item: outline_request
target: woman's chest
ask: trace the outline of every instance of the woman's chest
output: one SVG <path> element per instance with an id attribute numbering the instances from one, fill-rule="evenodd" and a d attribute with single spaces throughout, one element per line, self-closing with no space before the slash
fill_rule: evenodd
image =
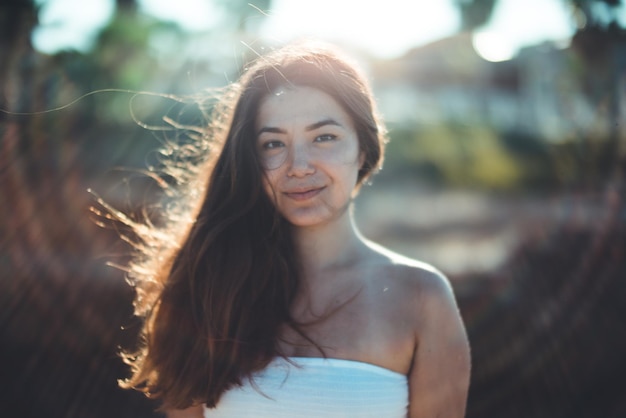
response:
<path id="1" fill-rule="evenodd" d="M 366 290 L 328 304 L 325 308 L 301 306 L 294 311 L 300 313 L 295 318 L 300 324 L 299 328 L 305 335 L 300 334 L 297 330 L 287 326 L 283 327 L 279 345 L 285 355 L 295 357 L 318 357 L 323 356 L 371 363 L 400 373 L 407 374 L 411 365 L 415 344 L 414 320 L 398 300 L 384 291 L 379 293 Z"/>

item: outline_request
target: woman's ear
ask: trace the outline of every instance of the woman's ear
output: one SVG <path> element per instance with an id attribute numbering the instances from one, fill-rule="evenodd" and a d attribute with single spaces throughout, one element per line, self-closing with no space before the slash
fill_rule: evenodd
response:
<path id="1" fill-rule="evenodd" d="M 362 150 L 360 150 L 359 155 L 359 160 L 358 158 L 359 164 L 359 170 L 361 170 L 362 169 L 365 162 L 366 158 L 365 152 Z"/>

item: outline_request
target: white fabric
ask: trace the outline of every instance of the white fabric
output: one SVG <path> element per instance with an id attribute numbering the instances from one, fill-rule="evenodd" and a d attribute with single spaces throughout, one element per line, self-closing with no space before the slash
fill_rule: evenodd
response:
<path id="1" fill-rule="evenodd" d="M 203 410 L 205 418 L 318 418 L 322 417 L 335 418 L 403 418 L 407 416 L 408 404 L 408 383 L 405 375 L 374 365 L 356 361 L 338 359 L 306 358 L 289 358 L 293 364 L 282 358 L 275 359 L 267 368 L 253 376 L 252 382 L 246 381 L 242 387 L 232 389 L 223 394 L 216 408 Z"/>

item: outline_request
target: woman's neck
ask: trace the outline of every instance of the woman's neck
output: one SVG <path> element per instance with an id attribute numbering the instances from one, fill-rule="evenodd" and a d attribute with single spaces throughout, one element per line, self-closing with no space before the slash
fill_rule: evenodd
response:
<path id="1" fill-rule="evenodd" d="M 329 269 L 346 266 L 359 257 L 365 246 L 353 220 L 351 213 L 348 211 L 344 216 L 330 223 L 313 227 L 303 227 L 295 228 L 295 238 L 305 276 L 316 276 L 321 272 Z"/>

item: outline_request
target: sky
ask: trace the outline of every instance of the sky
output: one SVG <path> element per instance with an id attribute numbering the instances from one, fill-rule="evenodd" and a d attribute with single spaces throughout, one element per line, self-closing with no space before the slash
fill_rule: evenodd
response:
<path id="1" fill-rule="evenodd" d="M 297 37 L 312 36 L 330 41 L 338 41 L 364 50 L 381 58 L 392 58 L 400 55 L 409 49 L 453 34 L 458 31 L 460 23 L 459 13 L 452 0 L 381 0 L 377 1 L 353 0 L 273 0 L 271 10 L 264 11 L 267 15 L 261 28 L 261 36 L 274 41 L 285 42 Z M 547 41 L 567 41 L 575 31 L 574 19 L 564 0 L 498 0 L 490 23 L 474 35 L 474 47 L 483 58 L 494 61 L 509 59 L 522 47 Z M 43 7 L 40 17 L 41 27 L 33 35 L 33 45 L 42 52 L 53 53 L 59 49 L 72 48 L 85 51 L 96 33 L 112 17 L 114 0 L 90 0 L 86 8 L 84 0 L 37 0 Z M 211 30 L 223 16 L 211 0 L 140 0 L 141 10 L 147 14 L 177 23 L 192 34 Z"/>

